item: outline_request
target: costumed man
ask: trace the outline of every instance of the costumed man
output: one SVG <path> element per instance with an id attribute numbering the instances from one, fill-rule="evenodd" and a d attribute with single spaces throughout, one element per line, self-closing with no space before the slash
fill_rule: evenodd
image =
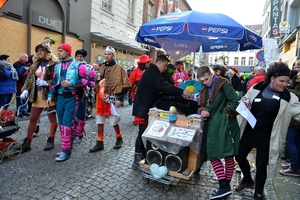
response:
<path id="1" fill-rule="evenodd" d="M 178 87 L 180 83 L 186 80 L 188 80 L 191 78 L 188 75 L 188 73 L 184 68 L 183 62 L 181 61 L 177 61 L 175 62 L 176 70 L 172 77 L 173 77 L 175 84 L 176 87 Z"/>
<path id="2" fill-rule="evenodd" d="M 39 118 L 43 110 L 46 110 L 50 124 L 50 131 L 48 139 L 44 150 L 51 150 L 54 146 L 54 142 L 55 134 L 57 127 L 56 111 L 55 106 L 55 101 L 51 102 L 51 104 L 47 104 L 47 95 L 50 89 L 48 84 L 51 84 L 55 66 L 58 62 L 57 57 L 53 53 L 50 45 L 55 43 L 52 38 L 46 37 L 42 43 L 38 44 L 35 48 L 36 53 L 33 58 L 33 63 L 29 73 L 23 87 L 22 88 L 21 99 L 25 99 L 29 94 L 29 100 L 32 104 L 30 118 L 27 130 L 27 135 L 22 145 L 22 152 L 31 151 L 31 143 L 33 135 L 36 129 Z"/>
<path id="3" fill-rule="evenodd" d="M 132 87 L 131 94 L 130 92 L 130 97 L 133 101 L 134 99 L 137 91 L 139 80 L 140 82 L 141 77 L 146 69 L 148 68 L 148 64 L 146 63 L 149 63 L 153 60 L 147 55 L 142 55 L 139 57 L 139 61 L 137 62 L 138 68 L 135 69 L 131 74 L 129 78 L 130 83 Z M 133 122 L 136 126 L 138 123 L 137 118 L 134 118 L 134 122 Z"/>
<path id="4" fill-rule="evenodd" d="M 131 87 L 125 69 L 114 60 L 115 53 L 115 49 L 108 45 L 104 51 L 105 61 L 97 72 L 101 74 L 100 81 L 95 87 L 96 95 L 95 94 L 96 100 L 95 115 L 98 131 L 98 136 L 96 144 L 93 148 L 90 149 L 90 152 L 95 152 L 100 151 L 104 149 L 104 143 L 103 145 L 104 137 L 104 128 L 105 118 L 108 118 L 110 125 L 114 128 L 116 136 L 116 141 L 114 149 L 120 149 L 123 143 L 121 130 L 118 124 L 121 118 L 120 111 L 124 97 Z"/>
<path id="5" fill-rule="evenodd" d="M 47 103 L 50 105 L 52 103 L 52 99 L 56 99 L 56 104 L 57 114 L 62 145 L 62 150 L 59 154 L 58 152 L 58 156 L 55 160 L 59 162 L 64 161 L 70 158 L 72 147 L 73 141 L 75 137 L 74 133 L 75 125 L 76 125 L 75 118 L 78 108 L 78 104 L 82 97 L 83 96 L 82 89 L 88 82 L 87 77 L 87 73 L 86 66 L 82 63 L 74 60 L 71 56 L 72 52 L 72 48 L 70 43 L 62 43 L 58 48 L 58 56 L 61 62 L 55 66 L 55 69 L 51 89 L 48 95 Z"/>
<path id="6" fill-rule="evenodd" d="M 87 69 L 88 81 L 86 87 L 85 87 L 83 92 L 84 94 L 82 98 L 79 102 L 78 110 L 76 116 L 76 122 L 75 135 L 76 133 L 75 141 L 79 143 L 80 143 L 82 138 L 83 138 L 85 132 L 84 129 L 87 112 L 87 97 L 91 91 L 91 90 L 95 85 L 95 80 L 94 82 L 95 76 L 95 72 L 93 68 L 93 66 L 87 64 L 84 60 L 87 54 L 87 52 L 83 49 L 81 49 L 76 51 L 75 56 L 75 60 L 79 62 L 81 62 L 85 65 Z"/>
<path id="7" fill-rule="evenodd" d="M 146 129 L 148 124 L 148 113 L 150 108 L 154 107 L 155 102 L 158 100 L 162 93 L 168 95 L 179 97 L 184 96 L 185 98 L 189 98 L 193 97 L 193 94 L 187 91 L 171 85 L 162 77 L 162 73 L 166 70 L 169 62 L 170 62 L 169 58 L 165 55 L 159 55 L 156 60 L 156 64 L 150 64 L 148 69 L 144 73 L 140 80 L 139 85 L 135 98 L 132 115 L 136 117 L 139 126 L 138 135 L 136 139 L 134 160 L 131 168 L 135 170 L 139 169 L 139 161 L 145 158 L 146 154 L 146 151 L 142 141 L 142 135 Z"/>

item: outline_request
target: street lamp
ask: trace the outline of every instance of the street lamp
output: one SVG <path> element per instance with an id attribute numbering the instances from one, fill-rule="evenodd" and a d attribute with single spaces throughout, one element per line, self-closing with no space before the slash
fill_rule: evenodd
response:
<path id="1" fill-rule="evenodd" d="M 8 0 L 0 0 L 0 9 L 1 9 Z"/>

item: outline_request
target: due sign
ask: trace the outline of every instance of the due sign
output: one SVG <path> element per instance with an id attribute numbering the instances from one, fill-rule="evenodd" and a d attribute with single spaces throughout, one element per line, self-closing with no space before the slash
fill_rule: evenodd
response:
<path id="1" fill-rule="evenodd" d="M 58 32 L 62 33 L 63 29 L 63 21 L 55 18 L 53 17 L 40 12 L 34 11 L 32 11 L 32 24 L 48 29 Z"/>
<path id="2" fill-rule="evenodd" d="M 58 21 L 51 19 L 48 18 L 43 16 L 39 16 L 38 20 L 40 21 L 38 22 L 46 25 L 51 26 L 55 28 L 59 28 L 58 25 Z"/>

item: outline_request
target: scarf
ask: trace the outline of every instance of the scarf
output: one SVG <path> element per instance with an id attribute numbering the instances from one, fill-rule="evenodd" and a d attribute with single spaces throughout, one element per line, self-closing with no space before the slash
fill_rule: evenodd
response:
<path id="1" fill-rule="evenodd" d="M 115 60 L 113 59 L 109 64 L 106 60 L 104 64 L 106 66 L 112 66 L 116 64 Z"/>
<path id="2" fill-rule="evenodd" d="M 210 86 L 208 87 L 207 88 L 209 93 L 212 91 L 214 83 L 216 82 L 217 78 L 217 77 L 215 74 L 212 79 L 212 82 Z"/>
<path id="3" fill-rule="evenodd" d="M 13 66 L 13 65 L 4 61 L 1 61 L 0 59 L 0 65 L 1 65 L 7 69 L 11 71 L 12 75 L 12 79 L 13 79 L 17 81 L 19 78 L 18 79 L 18 74 L 16 70 Z"/>

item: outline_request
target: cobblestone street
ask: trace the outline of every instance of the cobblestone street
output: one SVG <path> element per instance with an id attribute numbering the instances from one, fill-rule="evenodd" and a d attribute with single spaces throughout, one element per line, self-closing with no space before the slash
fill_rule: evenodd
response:
<path id="1" fill-rule="evenodd" d="M 151 180 L 146 186 L 144 177 L 138 172 L 131 169 L 133 159 L 135 139 L 138 127 L 133 125 L 131 113 L 132 106 L 126 104 L 123 108 L 123 116 L 120 125 L 123 133 L 124 143 L 121 149 L 117 150 L 113 149 L 115 138 L 113 128 L 106 125 L 105 128 L 104 150 L 96 153 L 89 153 L 89 149 L 95 144 L 96 138 L 96 125 L 93 118 L 88 120 L 86 126 L 87 135 L 80 144 L 75 142 L 71 158 L 64 162 L 55 162 L 56 153 L 60 151 L 61 145 L 59 134 L 57 133 L 55 141 L 55 148 L 49 151 L 44 151 L 43 148 L 47 140 L 49 124 L 47 117 L 43 116 L 41 120 L 40 136 L 32 140 L 32 150 L 23 154 L 18 158 L 12 160 L 5 158 L 0 165 L 0 175 L 1 179 L 0 194 L 0 199 L 41 199 L 45 200 L 50 199 L 79 199 L 83 200 L 88 199 L 163 199 L 177 200 L 180 199 L 184 200 L 191 199 L 209 199 L 209 197 L 218 185 L 216 178 L 209 164 L 205 163 L 199 174 L 195 174 L 189 181 L 181 180 L 173 184 L 168 192 L 162 184 Z M 11 136 L 15 138 L 21 143 L 25 136 L 28 121 L 24 118 L 18 123 L 21 126 L 20 131 Z M 241 194 L 232 194 L 226 199 L 252 199 L 253 191 L 247 190 Z M 240 173 L 235 173 L 231 184 L 233 189 L 240 179 Z"/>

